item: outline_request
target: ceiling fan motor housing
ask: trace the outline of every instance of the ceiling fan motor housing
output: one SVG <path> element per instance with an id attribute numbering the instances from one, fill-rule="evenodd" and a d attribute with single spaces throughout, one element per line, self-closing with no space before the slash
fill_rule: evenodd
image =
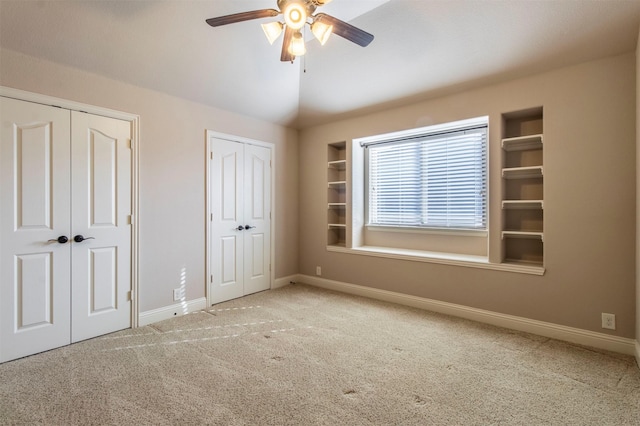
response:
<path id="1" fill-rule="evenodd" d="M 317 7 L 325 4 L 330 1 L 324 0 L 278 0 L 277 5 L 279 9 L 284 14 L 287 6 L 293 3 L 297 3 L 305 8 L 307 13 L 307 16 L 311 16 L 315 11 Z"/>

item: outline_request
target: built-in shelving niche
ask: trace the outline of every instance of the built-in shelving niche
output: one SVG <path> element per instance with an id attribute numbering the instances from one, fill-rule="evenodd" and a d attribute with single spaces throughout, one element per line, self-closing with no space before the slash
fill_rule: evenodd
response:
<path id="1" fill-rule="evenodd" d="M 544 176 L 543 147 L 544 143 L 543 108 L 539 107 L 520 111 L 506 113 L 502 115 L 502 215 L 502 262 L 528 265 L 544 265 Z"/>
<path id="2" fill-rule="evenodd" d="M 346 198 L 347 178 L 346 141 L 328 144 L 327 151 L 327 245 L 344 247 L 346 242 L 346 229 L 347 207 Z"/>

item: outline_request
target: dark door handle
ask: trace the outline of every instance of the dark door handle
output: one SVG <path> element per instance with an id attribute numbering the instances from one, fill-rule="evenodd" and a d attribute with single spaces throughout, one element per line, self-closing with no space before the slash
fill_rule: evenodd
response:
<path id="1" fill-rule="evenodd" d="M 245 229 L 248 230 L 255 228 L 256 228 L 255 226 L 245 225 Z"/>
<path id="2" fill-rule="evenodd" d="M 235 229 L 239 231 L 241 231 L 245 229 L 244 227 L 240 225 L 241 226 L 239 226 L 236 228 Z"/>
<path id="3" fill-rule="evenodd" d="M 96 239 L 93 237 L 83 237 L 83 236 L 79 234 L 79 235 L 74 236 L 74 238 L 73 238 L 75 242 L 79 243 L 85 240 L 92 239 Z"/>
<path id="4" fill-rule="evenodd" d="M 64 236 L 60 236 L 56 239 L 51 239 L 47 241 L 50 242 L 57 242 L 61 244 L 65 244 L 69 241 L 68 237 Z"/>

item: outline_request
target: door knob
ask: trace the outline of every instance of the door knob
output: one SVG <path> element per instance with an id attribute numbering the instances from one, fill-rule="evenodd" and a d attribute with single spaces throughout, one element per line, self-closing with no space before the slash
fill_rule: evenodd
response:
<path id="1" fill-rule="evenodd" d="M 74 238 L 73 238 L 75 242 L 79 243 L 85 240 L 92 239 L 96 239 L 93 237 L 83 237 L 83 236 L 79 234 L 79 235 L 74 236 Z"/>
<path id="2" fill-rule="evenodd" d="M 51 239 L 47 241 L 50 242 L 57 242 L 61 244 L 65 244 L 69 241 L 68 237 L 64 236 L 60 236 L 56 239 Z"/>
<path id="3" fill-rule="evenodd" d="M 256 228 L 255 226 L 245 225 L 245 229 L 248 230 L 255 228 Z"/>
<path id="4" fill-rule="evenodd" d="M 236 228 L 235 229 L 239 231 L 245 230 L 243 229 L 245 228 L 241 225 Z"/>

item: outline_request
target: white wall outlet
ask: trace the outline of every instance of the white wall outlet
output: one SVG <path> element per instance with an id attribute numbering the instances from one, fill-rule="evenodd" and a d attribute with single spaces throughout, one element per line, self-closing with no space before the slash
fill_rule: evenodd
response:
<path id="1" fill-rule="evenodd" d="M 316 266 L 316 274 L 317 276 L 321 276 L 322 274 L 321 268 L 320 266 Z"/>
<path id="2" fill-rule="evenodd" d="M 178 301 L 184 298 L 184 289 L 182 288 L 177 288 L 173 290 L 173 299 L 174 301 Z"/>
<path id="3" fill-rule="evenodd" d="M 615 314 L 606 313 L 602 313 L 602 328 L 605 329 L 609 329 L 614 330 L 616 329 L 615 320 Z"/>

